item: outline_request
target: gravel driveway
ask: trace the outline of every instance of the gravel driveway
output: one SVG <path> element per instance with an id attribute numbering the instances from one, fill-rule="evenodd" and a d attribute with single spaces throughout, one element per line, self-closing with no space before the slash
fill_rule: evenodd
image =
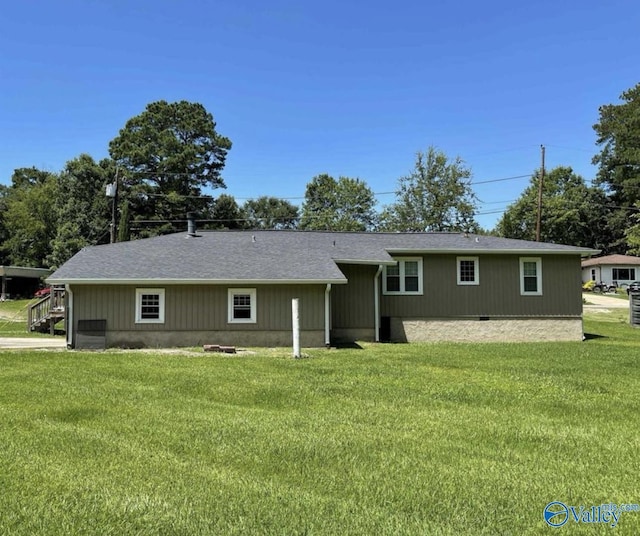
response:
<path id="1" fill-rule="evenodd" d="M 583 310 L 586 312 L 590 310 L 594 311 L 598 311 L 616 309 L 629 309 L 629 301 L 605 295 L 593 293 L 583 293 L 583 297 L 587 302 L 588 304 L 583 305 Z"/>

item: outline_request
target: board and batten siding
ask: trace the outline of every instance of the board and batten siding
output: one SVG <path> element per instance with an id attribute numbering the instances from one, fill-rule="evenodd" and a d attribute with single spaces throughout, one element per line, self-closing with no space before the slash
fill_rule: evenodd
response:
<path id="1" fill-rule="evenodd" d="M 479 285 L 458 285 L 456 276 L 457 266 L 457 255 L 423 255 L 423 296 L 395 296 L 381 295 L 381 315 L 400 318 L 538 317 L 581 317 L 582 309 L 580 256 L 574 255 L 529 255 L 526 257 L 540 257 L 542 261 L 542 296 L 522 296 L 520 292 L 520 260 L 525 255 L 513 255 L 491 254 L 478 256 Z"/>
<path id="2" fill-rule="evenodd" d="M 378 266 L 339 264 L 340 269 L 348 280 L 348 285 L 334 285 L 331 290 L 332 327 L 336 329 L 351 328 L 373 328 L 375 324 L 374 311 L 374 279 Z"/>
<path id="3" fill-rule="evenodd" d="M 74 325 L 77 330 L 78 320 L 107 319 L 107 331 L 244 331 L 291 330 L 291 302 L 293 298 L 300 298 L 301 330 L 324 330 L 324 307 L 325 285 L 235 285 L 231 286 L 201 285 L 150 285 L 72 285 L 74 304 Z M 136 288 L 165 288 L 165 322 L 161 324 L 135 324 Z M 256 288 L 257 314 L 256 323 L 228 324 L 228 288 Z"/>

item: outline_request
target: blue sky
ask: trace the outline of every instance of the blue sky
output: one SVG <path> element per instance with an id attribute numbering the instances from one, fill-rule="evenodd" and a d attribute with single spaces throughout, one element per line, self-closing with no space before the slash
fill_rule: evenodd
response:
<path id="1" fill-rule="evenodd" d="M 480 205 L 478 221 L 491 229 L 508 203 L 515 200 L 528 184 L 528 178 L 485 183 L 492 180 L 531 174 L 540 164 L 540 144 L 545 144 L 547 169 L 566 164 L 589 180 L 596 174 L 590 162 L 597 149 L 592 125 L 598 120 L 598 106 L 617 102 L 621 92 L 640 82 L 640 4 L 631 0 L 506 2 L 501 0 L 444 2 L 403 0 L 393 2 L 342 0 L 309 3 L 291 0 L 215 2 L 211 1 L 83 0 L 38 1 L 5 2 L 0 20 L 0 182 L 8 184 L 14 168 L 34 166 L 58 172 L 66 162 L 84 152 L 98 159 L 108 155 L 108 145 L 128 119 L 142 112 L 149 102 L 188 100 L 202 103 L 215 117 L 218 131 L 234 142 L 223 174 L 228 193 L 241 200 L 264 195 L 288 198 L 303 197 L 306 184 L 318 173 L 362 178 L 377 193 L 394 191 L 398 178 L 410 172 L 416 152 L 434 145 L 451 157 L 460 156 L 472 170 Z M 394 201 L 391 194 L 378 195 L 381 206 Z"/>

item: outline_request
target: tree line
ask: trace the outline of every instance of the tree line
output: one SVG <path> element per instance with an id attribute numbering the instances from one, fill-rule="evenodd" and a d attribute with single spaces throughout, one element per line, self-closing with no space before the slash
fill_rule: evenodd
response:
<path id="1" fill-rule="evenodd" d="M 460 157 L 451 158 L 433 146 L 418 152 L 410 172 L 397 180 L 394 202 L 379 208 L 375 195 L 363 179 L 319 174 L 308 181 L 301 206 L 267 195 L 239 204 L 231 194 L 207 195 L 208 191 L 227 187 L 221 175 L 232 141 L 218 132 L 213 116 L 200 103 L 159 101 L 149 104 L 141 114 L 130 119 L 109 144 L 109 157 L 99 161 L 84 153 L 66 163 L 60 172 L 43 171 L 34 167 L 15 169 L 9 186 L 0 185 L 0 264 L 46 267 L 58 267 L 85 246 L 141 238 L 183 230 L 187 212 L 196 212 L 202 229 L 294 229 L 348 231 L 477 232 L 530 240 L 535 239 L 539 184 L 543 170 L 533 170 L 529 185 L 515 202 L 508 206 L 494 230 L 482 230 L 475 218 L 479 202 L 472 188 L 472 171 Z M 541 240 L 600 249 L 607 253 L 640 253 L 640 84 L 621 94 L 621 103 L 600 106 L 600 120 L 594 127 L 600 152 L 592 159 L 599 172 L 591 185 L 565 165 L 546 172 L 542 188 Z M 105 195 L 107 185 L 112 185 L 111 198 Z"/>

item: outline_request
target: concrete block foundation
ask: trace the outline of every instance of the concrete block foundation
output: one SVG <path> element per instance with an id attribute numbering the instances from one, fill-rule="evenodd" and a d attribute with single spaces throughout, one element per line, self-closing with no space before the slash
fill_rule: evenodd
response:
<path id="1" fill-rule="evenodd" d="M 583 327 L 582 318 L 521 318 L 513 319 L 509 318 L 487 319 L 413 319 L 391 318 L 391 341 L 396 342 L 437 342 L 441 341 L 456 342 L 530 342 L 553 341 L 581 341 L 583 337 Z"/>
<path id="2" fill-rule="evenodd" d="M 292 333 L 288 331 L 210 331 L 133 331 L 106 331 L 106 346 L 118 348 L 161 348 L 184 347 L 201 347 L 208 344 L 224 346 L 247 347 L 287 347 L 292 345 Z M 320 330 L 301 331 L 301 346 L 306 347 L 324 347 L 324 331 Z"/>

